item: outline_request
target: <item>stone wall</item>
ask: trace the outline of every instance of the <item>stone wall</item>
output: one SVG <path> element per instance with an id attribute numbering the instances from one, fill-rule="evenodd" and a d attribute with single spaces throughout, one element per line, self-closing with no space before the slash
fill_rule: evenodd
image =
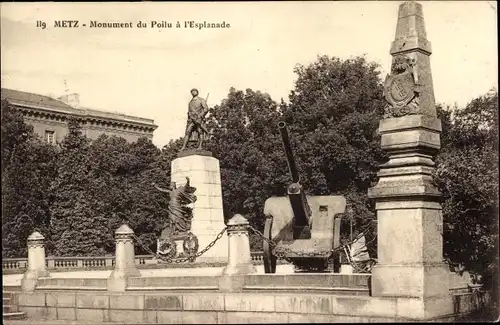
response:
<path id="1" fill-rule="evenodd" d="M 62 121 L 42 120 L 34 119 L 25 117 L 24 120 L 26 123 L 32 125 L 34 132 L 40 136 L 46 142 L 45 135 L 45 131 L 53 131 L 55 134 L 55 138 L 56 142 L 61 142 L 64 138 L 68 132 L 67 123 Z"/>
<path id="2" fill-rule="evenodd" d="M 368 288 L 370 275 L 358 274 L 345 275 L 337 274 L 254 274 L 241 276 L 242 288 L 232 292 L 226 292 L 221 287 L 221 276 L 154 277 L 131 277 L 125 292 L 116 292 L 108 291 L 106 279 L 41 278 L 34 292 L 16 292 L 15 299 L 20 311 L 25 312 L 29 319 L 44 320 L 99 322 L 159 324 L 215 323 L 219 324 L 236 323 L 357 322 L 412 322 L 421 320 L 414 316 L 413 310 L 423 303 L 424 299 L 403 297 L 370 297 Z M 433 309 L 448 310 L 443 317 L 425 317 L 425 321 L 452 321 L 460 315 L 477 309 L 479 304 L 487 298 L 480 291 L 450 291 L 450 299 L 445 302 L 436 301 Z"/>
<path id="3" fill-rule="evenodd" d="M 103 133 L 109 136 L 116 136 L 124 138 L 129 142 L 135 142 L 141 137 L 154 138 L 152 133 L 128 131 L 110 127 L 105 127 L 89 126 L 85 125 L 81 125 L 82 129 L 82 133 L 91 139 L 96 139 Z M 67 123 L 63 121 L 36 119 L 24 117 L 25 122 L 33 126 L 35 133 L 45 140 L 45 131 L 55 131 L 55 138 L 57 142 L 61 142 L 68 133 Z"/>
<path id="4" fill-rule="evenodd" d="M 152 133 L 136 132 L 110 128 L 111 127 L 96 127 L 82 126 L 82 131 L 87 137 L 91 139 L 95 139 L 99 137 L 103 133 L 109 136 L 116 136 L 124 138 L 129 143 L 137 141 L 139 138 L 144 137 L 150 139 L 154 138 Z"/>
<path id="5" fill-rule="evenodd" d="M 401 298 L 383 298 L 352 296 L 343 296 L 312 293 L 278 293 L 269 291 L 265 293 L 247 292 L 249 293 L 191 292 L 176 293 L 159 291 L 153 292 L 142 292 L 121 294 L 97 291 L 86 291 L 44 292 L 37 291 L 32 293 L 20 293 L 18 299 L 20 310 L 26 312 L 29 318 L 33 319 L 101 322 L 163 324 L 214 323 L 220 324 L 235 323 L 249 323 L 338 322 L 411 322 L 405 315 L 408 305 L 400 302 Z M 455 297 L 455 305 L 463 310 L 473 307 L 473 300 L 470 295 L 462 295 Z M 449 315 L 433 321 L 452 321 L 455 316 Z"/>

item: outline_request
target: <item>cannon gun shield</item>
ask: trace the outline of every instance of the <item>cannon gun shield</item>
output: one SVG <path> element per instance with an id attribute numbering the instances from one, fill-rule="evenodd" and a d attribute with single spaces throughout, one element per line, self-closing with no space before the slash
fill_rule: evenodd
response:
<path id="1" fill-rule="evenodd" d="M 302 265 L 310 263 L 315 263 L 319 265 L 331 258 L 336 259 L 336 256 L 332 256 L 332 252 L 340 246 L 340 232 L 341 214 L 345 212 L 346 202 L 344 196 L 306 196 L 306 198 L 311 210 L 311 227 L 310 231 L 311 237 L 308 239 L 294 239 L 293 232 L 293 220 L 294 216 L 292 206 L 287 197 L 272 197 L 266 200 L 264 207 L 264 213 L 266 216 L 266 222 L 264 232 L 264 236 L 285 249 L 289 253 L 286 253 L 286 258 L 296 265 Z M 264 265 L 266 273 L 275 273 L 275 268 L 272 263 L 275 262 L 276 257 L 269 248 L 269 244 L 264 239 Z"/>

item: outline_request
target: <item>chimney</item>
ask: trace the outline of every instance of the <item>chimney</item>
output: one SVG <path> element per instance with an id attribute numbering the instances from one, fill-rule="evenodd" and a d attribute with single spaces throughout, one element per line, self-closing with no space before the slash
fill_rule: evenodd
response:
<path id="1" fill-rule="evenodd" d="M 78 108 L 79 104 L 79 94 L 75 93 L 69 93 L 57 98 L 59 100 L 75 108 Z"/>
<path id="2" fill-rule="evenodd" d="M 78 108 L 79 104 L 79 94 L 75 93 L 70 93 L 68 86 L 66 78 L 64 81 L 65 90 L 64 95 L 61 96 L 57 99 L 75 108 Z"/>

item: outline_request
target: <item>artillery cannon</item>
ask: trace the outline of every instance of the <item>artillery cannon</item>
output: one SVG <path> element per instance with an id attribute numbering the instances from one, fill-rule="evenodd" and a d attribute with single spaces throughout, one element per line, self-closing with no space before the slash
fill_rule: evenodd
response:
<path id="1" fill-rule="evenodd" d="M 333 259 L 334 272 L 338 272 L 339 262 L 338 253 L 333 250 L 340 246 L 340 234 L 341 214 L 345 211 L 346 201 L 343 196 L 306 196 L 301 184 L 300 179 L 290 143 L 286 122 L 279 122 L 278 127 L 280 131 L 292 182 L 287 189 L 287 197 L 272 197 L 267 199 L 264 206 L 264 213 L 266 217 L 263 235 L 265 239 L 263 243 L 265 273 L 276 273 L 276 266 L 277 254 L 281 254 L 298 268 L 319 271 L 324 271 Z M 274 252 L 268 240 L 272 241 L 276 246 Z"/>

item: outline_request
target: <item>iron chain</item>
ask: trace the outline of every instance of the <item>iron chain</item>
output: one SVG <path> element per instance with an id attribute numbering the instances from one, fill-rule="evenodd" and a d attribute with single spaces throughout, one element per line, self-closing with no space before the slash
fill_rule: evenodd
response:
<path id="1" fill-rule="evenodd" d="M 290 263 L 292 262 L 286 255 L 293 255 L 303 257 L 314 257 L 321 255 L 329 256 L 333 253 L 342 250 L 347 246 L 351 245 L 365 235 L 374 225 L 373 223 L 368 226 L 353 239 L 336 248 L 327 251 L 313 252 L 297 252 L 281 245 L 266 237 L 257 229 L 249 225 L 249 229 L 259 236 L 260 238 L 268 243 L 272 249 L 272 254 L 281 260 L 285 260 Z M 154 252 L 146 245 L 134 234 L 133 237 L 143 249 L 145 249 L 148 253 L 165 262 L 170 263 L 175 263 L 180 264 L 188 261 L 192 262 L 214 246 L 217 241 L 223 236 L 227 229 L 227 227 L 219 232 L 214 240 L 207 245 L 204 249 L 195 254 L 182 258 L 167 258 L 159 254 Z M 357 269 L 360 267 L 357 265 L 352 265 Z"/>
<path id="2" fill-rule="evenodd" d="M 176 263 L 178 264 L 186 262 L 193 262 L 207 251 L 214 246 L 216 242 L 222 238 L 228 227 L 226 227 L 220 231 L 212 242 L 211 242 L 202 250 L 195 254 L 182 258 L 167 258 L 159 254 L 154 252 L 146 245 L 134 234 L 133 237 L 143 249 L 147 251 L 148 253 L 165 262 L 170 263 Z"/>
<path id="3" fill-rule="evenodd" d="M 290 254 L 302 257 L 314 257 L 320 255 L 330 255 L 333 253 L 344 249 L 344 247 L 351 245 L 362 237 L 366 234 L 368 230 L 374 226 L 373 223 L 368 226 L 354 239 L 338 247 L 328 251 L 312 252 L 297 252 L 290 249 L 282 246 L 276 243 L 272 240 L 264 236 L 260 231 L 250 225 L 249 228 L 250 229 L 265 241 L 273 248 L 272 253 L 275 256 L 279 259 L 283 259 L 289 262 L 291 262 L 289 258 L 287 258 L 287 254 Z"/>

